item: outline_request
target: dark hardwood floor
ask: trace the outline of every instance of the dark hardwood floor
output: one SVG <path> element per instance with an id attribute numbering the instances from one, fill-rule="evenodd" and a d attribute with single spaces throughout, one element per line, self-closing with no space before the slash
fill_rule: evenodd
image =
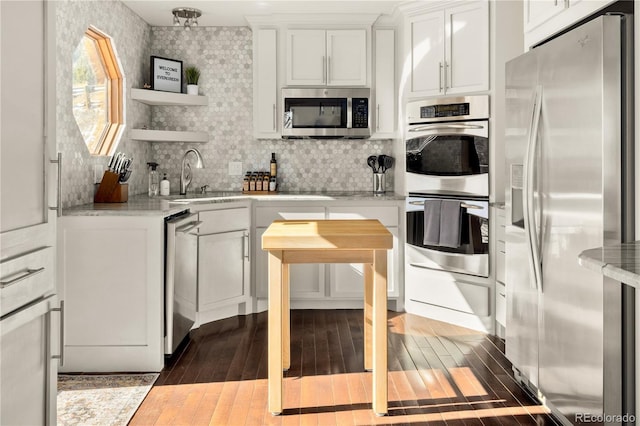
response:
<path id="1" fill-rule="evenodd" d="M 371 410 L 371 373 L 363 372 L 363 310 L 293 310 L 291 314 L 291 366 L 284 379 L 284 413 L 273 417 L 267 410 L 267 313 L 232 318 L 207 324 L 192 332 L 191 339 L 182 351 L 169 360 L 154 386 L 132 419 L 130 425 L 260 425 L 264 424 L 327 425 L 412 424 L 451 425 L 555 425 L 545 408 L 539 405 L 517 385 L 512 376 L 510 364 L 503 354 L 504 346 L 500 339 L 470 330 L 409 314 L 389 312 L 389 416 L 376 417 Z"/>

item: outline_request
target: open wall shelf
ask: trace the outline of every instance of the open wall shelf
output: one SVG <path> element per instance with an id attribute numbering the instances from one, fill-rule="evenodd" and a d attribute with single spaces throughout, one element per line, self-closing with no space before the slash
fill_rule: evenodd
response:
<path id="1" fill-rule="evenodd" d="M 153 106 L 204 106 L 208 105 L 208 97 L 199 95 L 190 95 L 181 93 L 177 93 L 149 90 L 151 89 L 143 89 L 131 88 L 131 99 L 135 100 L 142 103 Z"/>
<path id="2" fill-rule="evenodd" d="M 150 130 L 146 129 L 131 129 L 129 133 L 130 139 L 154 142 L 184 142 L 203 143 L 208 142 L 209 136 L 207 132 L 187 131 Z"/>

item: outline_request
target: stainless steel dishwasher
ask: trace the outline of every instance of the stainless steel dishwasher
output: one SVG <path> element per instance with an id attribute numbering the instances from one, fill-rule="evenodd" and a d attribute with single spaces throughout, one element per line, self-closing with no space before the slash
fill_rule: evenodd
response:
<path id="1" fill-rule="evenodd" d="M 182 341 L 188 334 L 195 321 L 197 296 L 197 229 L 202 222 L 197 220 L 198 215 L 186 212 L 166 218 L 165 283 L 165 355 L 171 355 Z"/>

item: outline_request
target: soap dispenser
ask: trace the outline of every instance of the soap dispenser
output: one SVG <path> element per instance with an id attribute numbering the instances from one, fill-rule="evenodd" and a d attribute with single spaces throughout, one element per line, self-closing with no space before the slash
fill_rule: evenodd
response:
<path id="1" fill-rule="evenodd" d="M 149 173 L 148 180 L 149 178 L 148 187 L 148 193 L 149 197 L 156 197 L 159 193 L 159 177 L 157 169 L 158 163 L 152 162 L 148 162 L 147 164 L 149 168 Z"/>
<path id="2" fill-rule="evenodd" d="M 166 173 L 164 173 L 164 177 L 160 183 L 160 195 L 165 196 L 171 195 L 170 194 L 170 183 L 167 177 Z"/>

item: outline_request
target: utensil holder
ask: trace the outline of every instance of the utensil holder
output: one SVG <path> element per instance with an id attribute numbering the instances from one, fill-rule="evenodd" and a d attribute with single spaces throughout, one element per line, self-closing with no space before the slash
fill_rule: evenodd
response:
<path id="1" fill-rule="evenodd" d="M 372 179 L 373 187 L 373 193 L 376 194 L 384 194 L 385 192 L 385 175 L 384 173 L 374 172 L 373 175 L 373 181 Z"/>
<path id="2" fill-rule="evenodd" d="M 128 201 L 128 184 L 121 184 L 119 181 L 120 175 L 110 171 L 105 171 L 101 181 L 94 197 L 94 203 L 120 203 Z"/>

